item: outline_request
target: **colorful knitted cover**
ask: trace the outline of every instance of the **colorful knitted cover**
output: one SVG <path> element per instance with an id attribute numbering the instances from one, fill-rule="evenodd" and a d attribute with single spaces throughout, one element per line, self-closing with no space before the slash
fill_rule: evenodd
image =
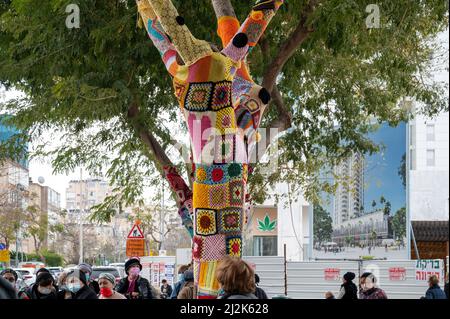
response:
<path id="1" fill-rule="evenodd" d="M 221 52 L 213 52 L 208 43 L 197 39 L 192 35 L 170 0 L 148 0 L 148 5 L 143 0 L 139 4 L 139 10 L 145 22 L 150 36 L 161 54 L 166 66 L 173 78 L 174 90 L 187 124 L 190 135 L 195 166 L 193 189 L 194 236 L 193 241 L 194 278 L 198 288 L 198 299 L 216 298 L 219 286 L 214 273 L 218 262 L 224 255 L 241 256 L 242 250 L 242 238 L 243 208 L 248 171 L 248 150 L 245 143 L 247 139 L 243 130 L 239 129 L 235 111 L 241 103 L 239 91 L 233 99 L 235 76 L 241 67 L 250 47 L 255 45 L 265 28 L 264 19 L 270 20 L 283 1 L 259 1 L 246 21 Z M 259 107 L 269 101 L 265 93 L 257 92 L 250 78 L 242 74 L 241 81 L 251 87 L 244 90 L 245 85 L 238 86 L 242 92 L 247 93 L 250 98 L 259 99 Z M 176 53 L 184 60 L 184 65 L 179 65 L 176 60 Z"/>

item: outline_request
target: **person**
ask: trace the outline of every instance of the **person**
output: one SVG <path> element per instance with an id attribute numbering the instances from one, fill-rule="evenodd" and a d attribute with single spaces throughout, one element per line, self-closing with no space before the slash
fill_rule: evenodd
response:
<path id="1" fill-rule="evenodd" d="M 65 277 L 65 282 L 67 286 L 67 290 L 71 293 L 71 298 L 67 299 L 75 299 L 79 300 L 88 299 L 98 299 L 97 294 L 89 286 L 86 276 L 86 274 L 78 269 L 74 269 L 69 271 L 66 278 Z"/>
<path id="2" fill-rule="evenodd" d="M 123 295 L 113 290 L 113 289 L 115 285 L 115 278 L 112 274 L 108 273 L 101 273 L 98 278 L 98 283 L 100 288 L 100 292 L 99 299 L 125 299 L 127 298 Z"/>
<path id="3" fill-rule="evenodd" d="M 6 269 L 5 269 L 0 272 L 0 276 L 4 278 L 6 280 L 13 286 L 17 293 L 17 286 L 16 284 L 18 279 L 18 275 L 13 269 L 9 268 L 8 268 Z"/>
<path id="4" fill-rule="evenodd" d="M 41 299 L 57 299 L 57 291 L 55 285 L 53 276 L 49 272 L 43 271 L 37 275 L 35 283 L 20 295 L 20 299 L 34 299 L 32 300 Z"/>
<path id="5" fill-rule="evenodd" d="M 347 272 L 343 277 L 343 283 L 341 286 L 337 299 L 347 299 L 354 300 L 358 299 L 357 294 L 357 288 L 355 284 L 354 285 L 353 280 L 356 276 L 355 273 L 351 272 Z"/>
<path id="6" fill-rule="evenodd" d="M 140 276 L 140 272 L 142 269 L 139 259 L 135 258 L 130 258 L 125 264 L 125 269 L 127 276 L 120 281 L 114 290 L 124 295 L 129 299 L 153 299 L 151 286 L 148 280 Z"/>
<path id="7" fill-rule="evenodd" d="M 429 287 L 424 298 L 425 299 L 447 299 L 447 298 L 444 292 L 440 287 L 439 284 L 439 278 L 435 275 L 433 275 L 429 277 L 428 283 Z"/>
<path id="8" fill-rule="evenodd" d="M 360 299 L 388 299 L 386 294 L 383 290 L 376 286 L 377 279 L 376 278 L 372 273 L 368 272 L 362 274 L 360 280 L 361 290 L 360 295 Z"/>
<path id="9" fill-rule="evenodd" d="M 219 297 L 221 299 L 258 299 L 254 294 L 256 288 L 254 271 L 249 264 L 237 257 L 225 256 L 219 263 L 216 273 L 216 277 L 220 286 L 224 290 L 224 295 Z"/>
<path id="10" fill-rule="evenodd" d="M 17 293 L 15 289 L 8 280 L 7 280 L 2 276 L 0 276 L 0 299 L 17 299 Z"/>
<path id="11" fill-rule="evenodd" d="M 100 288 L 97 282 L 91 278 L 92 272 L 93 270 L 91 265 L 87 263 L 82 263 L 77 266 L 77 267 L 79 270 L 85 273 L 87 283 L 90 288 L 98 295 L 100 292 Z"/>
<path id="12" fill-rule="evenodd" d="M 259 299 L 269 299 L 266 293 L 263 289 L 259 287 L 260 279 L 260 277 L 255 272 L 255 286 L 256 284 L 255 296 Z"/>
<path id="13" fill-rule="evenodd" d="M 325 293 L 325 299 L 329 300 L 330 299 L 336 299 L 334 295 L 331 291 L 329 291 Z"/>
<path id="14" fill-rule="evenodd" d="M 60 299 L 72 299 L 73 296 L 70 290 L 68 289 L 67 284 L 67 279 L 68 273 L 67 271 L 60 273 L 58 280 L 58 284 L 59 290 L 57 294 L 59 300 Z"/>
<path id="15" fill-rule="evenodd" d="M 446 281 L 444 287 L 444 291 L 447 298 L 448 300 L 449 298 L 449 277 L 448 272 L 446 276 Z"/>
<path id="16" fill-rule="evenodd" d="M 184 283 L 178 295 L 177 299 L 195 299 L 196 291 L 194 281 L 194 275 L 192 270 L 190 269 L 189 269 L 185 271 L 183 275 L 184 279 Z"/>
<path id="17" fill-rule="evenodd" d="M 184 278 L 184 272 L 189 269 L 190 265 L 182 265 L 179 267 L 178 274 L 178 279 L 174 286 L 174 288 L 170 297 L 172 299 L 177 299 L 177 297 L 181 290 L 182 286 L 184 286 L 185 283 Z"/>
<path id="18" fill-rule="evenodd" d="M 169 299 L 172 293 L 172 289 L 173 290 L 171 285 L 169 285 L 166 279 L 163 279 L 162 282 L 161 289 L 160 287 L 161 293 L 161 298 L 164 299 Z"/>
<path id="19" fill-rule="evenodd" d="M 18 295 L 19 299 L 32 299 L 32 295 L 34 287 L 35 284 L 36 284 L 37 278 L 41 273 L 46 273 L 51 275 L 50 271 L 47 268 L 43 267 L 39 269 L 38 269 L 35 274 L 36 275 L 36 279 L 35 283 L 32 284 L 30 286 L 26 287 L 19 291 Z M 53 284 L 55 292 L 59 291 L 58 290 L 58 288 L 56 284 L 53 279 Z"/>

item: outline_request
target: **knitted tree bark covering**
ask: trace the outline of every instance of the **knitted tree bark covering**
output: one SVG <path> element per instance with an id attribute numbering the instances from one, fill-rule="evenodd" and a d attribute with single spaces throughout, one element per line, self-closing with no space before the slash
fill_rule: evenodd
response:
<path id="1" fill-rule="evenodd" d="M 213 52 L 208 43 L 197 39 L 192 35 L 172 3 L 167 0 L 148 0 L 150 7 L 140 4 L 139 9 L 151 38 L 160 52 L 167 68 L 173 77 L 174 90 L 187 124 L 190 136 L 195 166 L 193 189 L 194 234 L 193 241 L 194 278 L 198 288 L 198 299 L 216 298 L 219 286 L 214 273 L 218 262 L 225 254 L 240 257 L 242 252 L 242 237 L 243 209 L 248 172 L 248 137 L 245 130 L 240 129 L 235 110 L 245 101 L 256 100 L 241 107 L 246 110 L 253 110 L 267 104 L 270 97 L 267 91 L 254 84 L 249 77 L 244 78 L 236 77 L 241 80 L 235 88 L 236 74 L 241 67 L 250 47 L 255 45 L 271 18 L 283 1 L 259 1 L 253 9 L 249 17 L 239 30 L 229 41 L 221 52 Z M 174 56 L 177 52 L 186 64 L 178 65 Z M 252 126 L 255 130 L 255 122 L 252 117 Z"/>

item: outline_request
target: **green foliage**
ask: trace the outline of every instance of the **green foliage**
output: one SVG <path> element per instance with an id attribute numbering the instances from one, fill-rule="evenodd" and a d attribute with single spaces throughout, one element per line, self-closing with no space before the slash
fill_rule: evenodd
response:
<path id="1" fill-rule="evenodd" d="M 400 177 L 401 178 L 403 187 L 406 188 L 406 153 L 402 156 L 401 160 L 400 165 L 398 168 L 398 174 Z"/>
<path id="2" fill-rule="evenodd" d="M 332 225 L 332 221 L 331 217 L 328 212 L 319 205 L 315 205 L 313 213 L 313 226 L 314 242 L 320 244 L 327 241 L 331 241 L 331 237 L 333 230 Z"/>
<path id="3" fill-rule="evenodd" d="M 403 240 L 406 236 L 406 208 L 402 206 L 395 214 L 392 219 L 392 227 L 395 234 L 396 239 L 399 240 L 403 241 Z"/>
<path id="4" fill-rule="evenodd" d="M 142 128 L 153 133 L 172 161 L 186 174 L 180 156 L 171 146 L 176 135 L 186 133 L 172 90 L 171 82 L 158 54 L 143 30 L 136 28 L 136 5 L 134 0 L 114 1 L 78 1 L 81 14 L 81 29 L 67 29 L 65 8 L 71 0 L 14 0 L 9 4 L 0 4 L 0 86 L 21 90 L 27 96 L 12 100 L 0 107 L 0 111 L 13 115 L 13 124 L 25 133 L 20 137 L 34 143 L 30 157 L 49 157 L 56 173 L 71 171 L 82 164 L 94 175 L 104 174 L 116 187 L 117 195 L 98 207 L 96 219 L 107 220 L 118 206 L 142 201 L 144 187 L 159 184 L 161 167 L 142 139 Z M 280 181 L 290 181 L 294 190 L 302 189 L 310 202 L 317 202 L 321 191 L 332 192 L 336 187 L 321 178 L 320 170 L 331 168 L 353 151 L 371 154 L 379 148 L 366 136 L 373 128 L 373 120 L 394 126 L 408 118 L 408 111 L 399 103 L 406 97 L 411 97 L 426 105 L 421 112 L 432 115 L 449 108 L 442 84 L 429 81 L 433 55 L 437 47 L 431 40 L 447 27 L 448 17 L 446 3 L 440 0 L 424 1 L 399 0 L 380 3 L 381 29 L 367 29 L 365 24 L 367 0 L 344 1 L 331 0 L 322 2 L 306 22 L 313 31 L 288 62 L 279 77 L 278 86 L 287 108 L 293 115 L 293 127 L 278 138 L 278 151 L 273 154 L 282 165 L 275 172 L 265 172 L 265 165 L 256 164 L 250 180 L 251 193 L 256 202 L 261 202 L 268 196 L 266 190 Z M 249 58 L 252 74 L 261 83 L 267 67 L 299 22 L 307 0 L 287 1 L 270 25 L 265 37 L 270 49 L 266 52 L 257 46 Z M 207 1 L 174 1 L 193 33 L 199 38 L 219 43 L 211 3 Z M 0 145 L 0 157 L 13 156 L 19 144 L 9 141 Z M 241 22 L 252 6 L 244 1 L 232 1 Z M 263 127 L 279 116 L 276 108 L 270 106 L 263 120 Z M 134 117 L 129 113 L 131 106 L 137 106 L 140 112 Z M 49 140 L 61 141 L 57 146 L 48 145 Z M 42 135 L 52 133 L 48 140 L 42 140 Z"/>

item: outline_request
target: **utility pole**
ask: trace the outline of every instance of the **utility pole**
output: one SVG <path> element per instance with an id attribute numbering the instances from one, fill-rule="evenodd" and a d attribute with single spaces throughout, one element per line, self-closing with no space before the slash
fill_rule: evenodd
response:
<path id="1" fill-rule="evenodd" d="M 83 218 L 84 210 L 83 197 L 82 186 L 83 182 L 82 175 L 82 168 L 80 168 L 80 207 L 79 205 L 80 210 L 79 221 L 80 221 L 79 226 L 79 245 L 80 243 L 79 250 L 79 264 L 83 263 Z"/>

